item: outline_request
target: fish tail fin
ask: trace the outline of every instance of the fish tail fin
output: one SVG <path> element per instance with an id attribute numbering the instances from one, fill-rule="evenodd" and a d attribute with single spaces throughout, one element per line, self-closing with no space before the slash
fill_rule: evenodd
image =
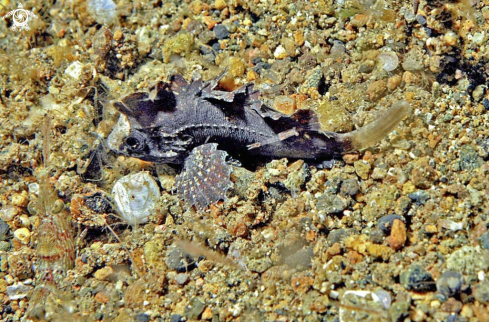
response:
<path id="1" fill-rule="evenodd" d="M 340 140 L 345 146 L 344 152 L 356 151 L 367 148 L 374 145 L 384 138 L 388 134 L 395 129 L 401 120 L 402 120 L 411 113 L 412 109 L 410 105 L 405 99 L 397 102 L 379 118 L 365 126 L 357 130 L 343 134 L 338 134 Z"/>

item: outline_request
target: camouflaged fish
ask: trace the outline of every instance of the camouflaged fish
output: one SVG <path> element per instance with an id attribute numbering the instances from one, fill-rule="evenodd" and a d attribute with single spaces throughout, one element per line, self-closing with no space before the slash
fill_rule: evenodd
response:
<path id="1" fill-rule="evenodd" d="M 114 102 L 114 106 L 123 114 L 116 128 L 109 138 L 109 147 L 124 155 L 159 163 L 184 164 L 184 171 L 177 178 L 177 192 L 183 196 L 189 204 L 202 208 L 224 197 L 225 191 L 233 185 L 229 180 L 230 167 L 226 162 L 226 153 L 217 149 L 224 150 L 237 160 L 248 160 L 259 157 L 303 159 L 319 162 L 347 152 L 359 150 L 373 145 L 394 129 L 397 125 L 412 110 L 406 101 L 399 101 L 377 120 L 353 132 L 341 134 L 322 130 L 315 113 L 310 110 L 299 110 L 289 116 L 263 105 L 259 99 L 259 91 L 253 89 L 253 84 L 248 84 L 232 92 L 216 90 L 220 78 L 207 82 L 196 80 L 189 83 L 180 75 L 174 75 L 169 83 L 160 83 L 151 92 L 139 92 L 128 95 L 120 101 Z"/>

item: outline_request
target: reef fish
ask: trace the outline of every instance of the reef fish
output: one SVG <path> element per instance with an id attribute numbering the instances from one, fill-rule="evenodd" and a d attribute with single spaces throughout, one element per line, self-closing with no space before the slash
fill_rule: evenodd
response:
<path id="1" fill-rule="evenodd" d="M 299 110 L 288 116 L 266 106 L 259 100 L 259 91 L 255 90 L 252 83 L 230 92 L 217 90 L 219 78 L 206 82 L 195 80 L 189 83 L 181 75 L 174 75 L 168 83 L 161 82 L 150 92 L 135 92 L 112 104 L 123 114 L 118 124 L 109 138 L 109 147 L 124 155 L 158 163 L 185 164 L 185 168 L 198 166 L 209 173 L 213 171 L 203 163 L 191 164 L 188 160 L 198 159 L 203 161 L 202 157 L 188 159 L 190 154 L 208 154 L 219 149 L 225 151 L 234 158 L 241 161 L 252 160 L 258 157 L 304 159 L 319 162 L 347 152 L 359 150 L 374 145 L 394 129 L 401 120 L 410 113 L 411 107 L 407 101 L 399 101 L 375 121 L 357 130 L 347 133 L 335 133 L 322 130 L 315 112 L 311 110 Z M 225 159 L 221 153 L 219 158 L 205 158 L 213 161 L 212 165 L 224 169 Z M 192 204 L 204 205 L 207 203 L 205 195 L 200 203 L 193 199 Z M 202 193 L 201 187 L 188 187 L 193 189 Z M 217 197 L 210 198 L 208 203 L 214 202 Z M 179 180 L 189 186 L 189 181 Z"/>

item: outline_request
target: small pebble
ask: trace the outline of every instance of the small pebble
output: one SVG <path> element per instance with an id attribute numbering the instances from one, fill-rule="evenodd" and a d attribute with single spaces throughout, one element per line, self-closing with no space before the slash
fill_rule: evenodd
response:
<path id="1" fill-rule="evenodd" d="M 436 282 L 436 286 L 439 293 L 440 293 L 447 298 L 451 297 L 455 295 L 460 292 L 464 280 L 462 275 L 458 272 L 452 271 L 445 271 L 438 279 Z"/>
<path id="2" fill-rule="evenodd" d="M 29 230 L 26 228 L 18 228 L 14 233 L 14 237 L 24 244 L 28 244 L 30 241 L 31 234 Z"/>
<path id="3" fill-rule="evenodd" d="M 386 81 L 382 80 L 377 80 L 369 85 L 366 91 L 366 93 L 368 96 L 369 100 L 373 102 L 378 100 L 383 97 L 384 97 L 387 92 L 387 85 Z M 391 64 L 390 65 L 389 63 L 387 68 L 390 68 Z"/>
<path id="4" fill-rule="evenodd" d="M 221 24 L 217 24 L 214 28 L 213 30 L 216 37 L 216 38 L 220 40 L 225 39 L 229 37 L 229 32 L 227 28 L 223 25 Z"/>
<path id="5" fill-rule="evenodd" d="M 215 0 L 214 5 L 217 10 L 222 10 L 227 7 L 227 3 L 223 0 Z"/>
<path id="6" fill-rule="evenodd" d="M 365 180 L 367 180 L 369 176 L 370 171 L 371 171 L 371 164 L 363 160 L 359 160 L 354 162 L 354 166 L 356 174 L 362 179 Z"/>
<path id="7" fill-rule="evenodd" d="M 180 248 L 172 247 L 167 253 L 166 257 L 165 262 L 169 268 L 175 270 L 179 272 L 184 272 L 189 270 L 191 266 L 193 266 L 196 260 L 192 256 L 181 249 Z"/>
<path id="8" fill-rule="evenodd" d="M 107 266 L 97 270 L 94 274 L 94 276 L 96 279 L 104 281 L 109 279 L 108 278 L 115 272 L 111 266 Z"/>
<path id="9" fill-rule="evenodd" d="M 397 250 L 403 247 L 405 243 L 407 238 L 407 234 L 406 229 L 404 222 L 398 219 L 394 219 L 391 231 L 391 233 L 388 240 L 389 245 L 395 250 Z"/>
<path id="10" fill-rule="evenodd" d="M 184 321 L 183 318 L 183 316 L 179 314 L 172 314 L 170 318 L 170 322 L 180 322 Z"/>
<path id="11" fill-rule="evenodd" d="M 134 315 L 134 322 L 147 322 L 151 321 L 150 317 L 145 313 L 136 313 L 138 314 Z"/>
<path id="12" fill-rule="evenodd" d="M 185 284 L 188 281 L 189 275 L 184 273 L 180 273 L 175 277 L 175 281 L 180 285 L 181 285 Z"/>
<path id="13" fill-rule="evenodd" d="M 342 212 L 345 209 L 346 205 L 341 198 L 336 195 L 326 195 L 326 194 L 319 197 L 316 206 L 318 210 L 321 210 L 329 214 L 334 214 Z"/>
<path id="14" fill-rule="evenodd" d="M 422 205 L 426 203 L 426 202 L 430 197 L 429 193 L 427 191 L 421 190 L 419 190 L 408 194 L 408 197 L 417 204 L 420 205 Z"/>
<path id="15" fill-rule="evenodd" d="M 402 271 L 400 278 L 401 283 L 407 290 L 411 290 L 419 292 L 427 292 L 436 290 L 436 285 L 430 273 L 426 270 L 424 266 L 420 264 L 414 263 L 409 266 L 406 270 Z"/>
<path id="16" fill-rule="evenodd" d="M 201 315 L 204 310 L 205 306 L 205 304 L 201 299 L 197 297 L 192 297 L 194 298 L 190 299 L 189 303 L 186 308 L 185 315 L 187 318 L 196 320 Z"/>
<path id="17" fill-rule="evenodd" d="M 477 301 L 483 304 L 488 304 L 489 302 L 489 281 L 482 281 L 475 286 L 474 291 L 474 296 Z"/>
<path id="18" fill-rule="evenodd" d="M 401 216 L 394 214 L 390 215 L 387 215 L 380 218 L 378 224 L 378 228 L 380 228 L 385 235 L 390 235 L 394 220 L 399 220 L 403 221 L 404 220 Z"/>

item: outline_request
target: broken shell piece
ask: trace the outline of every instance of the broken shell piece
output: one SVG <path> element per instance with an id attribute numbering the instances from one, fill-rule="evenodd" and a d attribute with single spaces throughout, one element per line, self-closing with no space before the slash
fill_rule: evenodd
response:
<path id="1" fill-rule="evenodd" d="M 128 175 L 118 180 L 114 186 L 112 191 L 116 205 L 120 212 L 120 214 L 125 221 L 134 226 L 146 220 L 146 218 L 154 212 L 157 202 L 160 197 L 160 193 L 159 188 L 156 182 L 148 172 L 144 171 L 139 173 Z"/>
<path id="2" fill-rule="evenodd" d="M 358 290 L 347 290 L 340 299 L 341 306 L 339 312 L 339 318 L 340 322 L 357 321 L 375 321 L 370 317 L 374 316 L 379 316 L 385 308 L 385 304 L 376 293 L 368 291 Z"/>
<path id="3" fill-rule="evenodd" d="M 391 51 L 387 51 L 389 52 L 384 52 L 380 53 L 377 57 L 382 65 L 382 67 L 385 71 L 390 72 L 394 70 L 398 67 L 399 63 L 399 59 L 396 53 Z"/>
<path id="4" fill-rule="evenodd" d="M 176 178 L 175 184 L 177 192 L 185 201 L 190 206 L 195 205 L 198 209 L 202 209 L 220 200 L 225 198 L 226 191 L 233 186 L 230 177 L 231 167 L 226 161 L 227 152 L 223 151 L 217 150 L 217 143 L 210 143 L 195 147 L 185 161 L 184 169 Z"/>
<path id="5" fill-rule="evenodd" d="M 129 136 L 130 130 L 130 124 L 128 119 L 125 115 L 121 114 L 117 123 L 107 139 L 107 143 L 108 147 L 112 150 L 118 151 L 123 142 L 124 139 L 128 136 Z"/>

